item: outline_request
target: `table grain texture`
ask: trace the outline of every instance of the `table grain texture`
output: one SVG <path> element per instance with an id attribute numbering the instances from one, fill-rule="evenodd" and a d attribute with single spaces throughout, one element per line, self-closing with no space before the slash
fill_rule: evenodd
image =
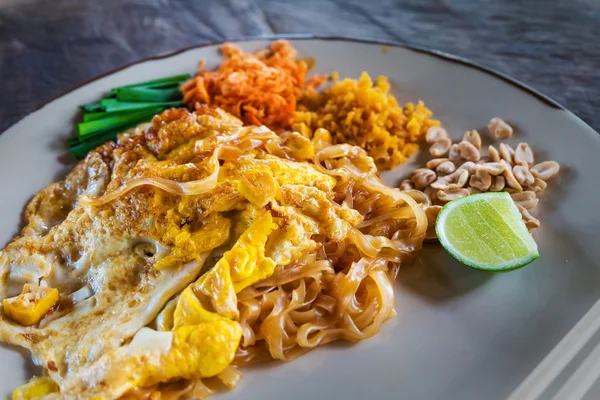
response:
<path id="1" fill-rule="evenodd" d="M 411 43 L 459 55 L 501 71 L 545 93 L 579 116 L 596 130 L 600 129 L 600 0 L 422 0 L 400 1 L 358 0 L 214 0 L 0 0 L 0 133 L 37 107 L 69 89 L 97 75 L 131 62 L 208 41 L 284 33 L 306 33 L 370 38 Z"/>

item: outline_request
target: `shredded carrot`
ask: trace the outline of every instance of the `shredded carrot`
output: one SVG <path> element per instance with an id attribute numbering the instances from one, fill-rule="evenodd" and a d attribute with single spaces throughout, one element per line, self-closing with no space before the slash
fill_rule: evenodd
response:
<path id="1" fill-rule="evenodd" d="M 315 88 L 325 82 L 326 76 L 317 76 L 309 80 L 306 78 L 309 67 L 306 60 L 296 59 L 296 51 L 286 40 L 279 40 L 272 43 L 270 49 L 260 51 L 255 54 L 245 53 L 238 47 L 230 43 L 225 43 L 220 50 L 225 59 L 215 72 L 204 68 L 204 62 L 200 62 L 198 74 L 182 86 L 185 102 L 191 109 L 198 104 L 219 107 L 242 119 L 246 124 L 265 125 L 276 131 L 283 131 L 292 128 L 298 99 L 306 93 L 316 93 Z"/>

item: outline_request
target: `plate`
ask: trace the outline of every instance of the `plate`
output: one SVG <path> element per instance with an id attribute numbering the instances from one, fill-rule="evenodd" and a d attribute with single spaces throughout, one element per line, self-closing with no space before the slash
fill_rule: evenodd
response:
<path id="1" fill-rule="evenodd" d="M 510 143 L 528 142 L 540 159 L 553 159 L 562 165 L 561 175 L 544 193 L 538 211 L 543 226 L 534 233 L 541 255 L 532 265 L 514 272 L 494 275 L 470 269 L 457 263 L 437 245 L 426 245 L 418 260 L 403 269 L 395 286 L 397 317 L 388 322 L 376 337 L 356 344 L 335 343 L 289 363 L 274 363 L 243 369 L 244 378 L 237 390 L 220 394 L 222 399 L 332 399 L 492 399 L 524 399 L 547 398 L 576 389 L 583 397 L 599 372 L 585 367 L 600 358 L 600 351 L 594 348 L 600 320 L 600 306 L 593 306 L 600 297 L 600 249 L 596 235 L 600 226 L 600 214 L 593 206 L 600 197 L 597 173 L 600 169 L 600 136 L 569 111 L 539 93 L 507 77 L 461 59 L 435 51 L 407 46 L 336 38 L 295 38 L 289 39 L 302 55 L 316 58 L 315 73 L 337 71 L 343 76 L 357 78 L 362 71 L 389 77 L 399 103 L 423 99 L 455 139 L 473 127 L 484 133 L 487 122 L 497 115 L 509 121 L 517 131 Z M 209 68 L 219 64 L 218 44 L 209 44 L 142 61 L 96 79 L 52 101 L 14 125 L 0 136 L 0 165 L 1 209 L 0 242 L 3 246 L 19 231 L 23 208 L 32 195 L 50 183 L 63 178 L 73 165 L 64 144 L 77 117 L 77 105 L 93 101 L 113 87 L 148 79 L 193 72 L 199 59 L 206 59 Z M 12 347 L 0 347 L 0 395 L 8 395 L 13 388 L 28 379 L 35 371 L 30 361 Z M 245 51 L 266 47 L 272 38 L 238 42 Z M 409 164 L 383 175 L 388 184 L 393 184 L 411 168 Z"/>

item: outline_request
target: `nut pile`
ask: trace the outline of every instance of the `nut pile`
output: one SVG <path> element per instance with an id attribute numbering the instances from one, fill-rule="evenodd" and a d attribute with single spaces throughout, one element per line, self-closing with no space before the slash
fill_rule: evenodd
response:
<path id="1" fill-rule="evenodd" d="M 539 220 L 533 217 L 530 212 L 538 203 L 537 194 L 547 187 L 546 181 L 557 174 L 560 168 L 556 161 L 545 161 L 534 165 L 534 153 L 527 143 L 520 143 L 515 150 L 509 144 L 501 143 L 498 148 L 490 144 L 486 155 L 481 155 L 482 142 L 480 134 L 475 130 L 467 131 L 459 143 L 452 143 L 445 129 L 436 125 L 427 131 L 426 140 L 430 145 L 430 153 L 434 158 L 427 163 L 425 168 L 415 169 L 408 178 L 399 185 L 402 190 L 416 189 L 422 191 L 430 200 L 431 206 L 426 209 L 430 228 L 434 228 L 436 216 L 443 205 L 450 201 L 476 193 L 505 191 L 509 193 L 519 209 L 526 225 L 531 230 L 540 226 Z M 488 125 L 490 132 L 497 138 L 507 138 L 512 136 L 513 128 L 500 118 L 493 118 Z M 435 237 L 435 233 L 430 229 L 427 235 Z"/>

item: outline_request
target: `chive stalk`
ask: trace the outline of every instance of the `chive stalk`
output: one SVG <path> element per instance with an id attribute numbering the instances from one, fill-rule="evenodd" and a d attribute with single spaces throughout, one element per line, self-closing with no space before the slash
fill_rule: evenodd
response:
<path id="1" fill-rule="evenodd" d="M 77 137 L 70 137 L 67 139 L 67 143 L 69 147 L 73 147 L 76 146 L 81 143 Z"/>
<path id="2" fill-rule="evenodd" d="M 138 83 L 127 85 L 122 86 L 114 88 L 110 91 L 110 95 L 116 95 L 119 90 L 129 88 L 136 88 L 140 87 L 151 88 L 163 88 L 171 85 L 178 84 L 191 78 L 191 75 L 187 74 L 178 75 L 169 77 L 146 81 Z"/>
<path id="3" fill-rule="evenodd" d="M 114 116 L 117 115 L 123 115 L 129 112 L 129 111 L 124 110 L 126 111 L 122 111 L 104 112 L 106 111 L 97 112 L 85 113 L 83 116 L 83 122 L 87 122 Z"/>
<path id="4" fill-rule="evenodd" d="M 96 102 L 92 103 L 87 103 L 89 104 L 80 105 L 80 108 L 85 112 L 98 112 L 103 110 L 102 106 L 100 102 Z"/>
<path id="5" fill-rule="evenodd" d="M 115 99 L 103 99 L 101 102 L 106 112 L 110 112 L 130 110 L 130 111 L 137 110 L 156 108 L 163 108 L 163 109 L 175 107 L 180 107 L 184 105 L 184 103 L 180 101 L 166 102 L 127 102 L 119 101 Z"/>
<path id="6" fill-rule="evenodd" d="M 155 115 L 168 108 L 184 106 L 180 85 L 191 77 L 188 73 L 174 76 L 141 82 L 114 88 L 104 97 L 99 101 L 78 106 L 84 111 L 83 122 L 76 125 L 76 137 L 69 138 L 67 142 L 71 152 L 78 159 L 82 159 L 91 150 L 109 140 L 115 140 L 118 133 L 142 123 L 150 120 Z"/>
<path id="7" fill-rule="evenodd" d="M 92 139 L 84 141 L 77 145 L 70 148 L 70 151 L 77 160 L 83 159 L 87 154 L 90 151 L 110 140 L 115 140 L 117 136 L 118 132 L 114 131 L 112 132 L 108 132 L 101 135 L 97 136 Z"/>
<path id="8" fill-rule="evenodd" d="M 80 141 L 84 140 L 88 137 L 93 135 L 93 136 L 110 131 L 128 128 L 150 119 L 156 114 L 156 109 L 147 109 L 113 116 L 91 121 L 79 123 L 76 127 L 77 135 Z"/>
<path id="9" fill-rule="evenodd" d="M 169 89 L 160 89 L 138 88 L 125 88 L 117 90 L 117 100 L 120 102 L 166 102 L 179 100 L 182 98 L 182 94 L 179 88 Z"/>

